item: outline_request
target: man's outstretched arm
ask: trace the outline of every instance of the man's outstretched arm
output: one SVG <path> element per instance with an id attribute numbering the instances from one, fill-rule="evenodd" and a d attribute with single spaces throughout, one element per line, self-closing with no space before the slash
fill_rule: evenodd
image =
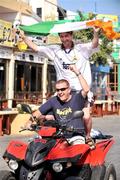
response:
<path id="1" fill-rule="evenodd" d="M 99 33 L 100 29 L 98 28 L 93 28 L 93 33 L 95 34 L 93 34 L 92 47 L 93 49 L 98 47 L 99 43 Z"/>

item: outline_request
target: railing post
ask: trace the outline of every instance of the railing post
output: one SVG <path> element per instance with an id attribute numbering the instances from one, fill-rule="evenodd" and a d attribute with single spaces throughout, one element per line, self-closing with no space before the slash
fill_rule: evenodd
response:
<path id="1" fill-rule="evenodd" d="M 48 64 L 48 60 L 46 57 L 44 60 L 44 63 L 42 71 L 42 83 L 43 81 L 42 87 L 43 91 L 42 92 L 42 99 L 43 97 L 42 103 L 46 102 L 46 98 L 47 86 L 47 70 Z"/>
<path id="2" fill-rule="evenodd" d="M 12 108 L 12 101 L 14 97 L 14 69 L 15 63 L 14 54 L 12 53 L 10 62 L 9 63 L 9 78 L 8 85 L 9 83 L 8 88 L 9 86 L 8 93 L 8 108 Z"/>

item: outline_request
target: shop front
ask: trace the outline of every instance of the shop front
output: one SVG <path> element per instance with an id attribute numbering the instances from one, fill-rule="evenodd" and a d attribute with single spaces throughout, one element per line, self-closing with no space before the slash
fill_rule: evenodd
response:
<path id="1" fill-rule="evenodd" d="M 2 110 L 3 108 L 7 108 L 8 106 L 8 100 L 10 99 L 9 94 L 9 84 L 10 80 L 9 77 L 10 79 L 9 74 L 9 67 L 12 53 L 12 49 L 10 48 L 4 47 L 0 47 L 0 109 Z"/>
<path id="2" fill-rule="evenodd" d="M 37 53 L 29 52 L 15 52 L 15 65 L 14 74 L 15 72 L 14 79 L 14 102 L 17 102 L 12 104 L 14 105 L 15 107 L 16 103 L 23 102 L 25 102 L 33 104 L 39 104 L 43 102 L 43 99 L 48 99 L 48 97 L 52 95 L 54 91 L 54 86 L 56 79 L 56 77 L 54 67 L 47 59 L 47 65 L 46 62 L 45 64 L 46 60 L 44 57 L 39 57 Z"/>

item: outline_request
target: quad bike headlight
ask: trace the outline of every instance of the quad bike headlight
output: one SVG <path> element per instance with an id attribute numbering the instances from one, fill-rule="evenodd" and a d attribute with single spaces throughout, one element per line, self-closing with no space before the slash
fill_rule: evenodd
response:
<path id="1" fill-rule="evenodd" d="M 12 170 L 16 170 L 18 167 L 18 163 L 14 160 L 10 160 L 8 164 L 9 166 Z"/>
<path id="2" fill-rule="evenodd" d="M 61 172 L 63 169 L 63 167 L 61 163 L 54 163 L 52 166 L 53 170 L 56 172 Z"/>

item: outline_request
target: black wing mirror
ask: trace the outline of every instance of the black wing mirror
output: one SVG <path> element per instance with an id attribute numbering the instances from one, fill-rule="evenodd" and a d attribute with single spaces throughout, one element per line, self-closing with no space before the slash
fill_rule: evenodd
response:
<path id="1" fill-rule="evenodd" d="M 82 118 L 84 114 L 84 112 L 82 111 L 78 111 L 80 110 L 73 112 L 73 118 Z"/>
<path id="2" fill-rule="evenodd" d="M 17 107 L 18 111 L 21 112 L 25 112 L 29 114 L 32 114 L 32 110 L 30 106 L 27 104 L 18 104 Z"/>

